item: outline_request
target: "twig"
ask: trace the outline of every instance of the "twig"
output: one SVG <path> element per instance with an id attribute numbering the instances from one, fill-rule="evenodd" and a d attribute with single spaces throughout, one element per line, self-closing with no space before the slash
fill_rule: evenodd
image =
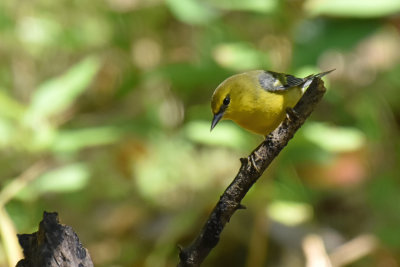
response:
<path id="1" fill-rule="evenodd" d="M 302 242 L 302 247 L 304 254 L 306 262 L 306 267 L 332 267 L 332 264 L 327 253 L 322 237 L 316 234 L 307 234 L 309 235 L 305 236 Z"/>
<path id="2" fill-rule="evenodd" d="M 376 237 L 370 234 L 362 234 L 351 240 L 334 249 L 329 255 L 330 259 L 332 263 L 332 266 L 337 267 L 346 266 L 367 255 L 371 253 L 378 248 L 379 242 Z"/>
<path id="3" fill-rule="evenodd" d="M 15 226 L 4 206 L 17 194 L 31 182 L 41 175 L 45 171 L 50 167 L 50 163 L 47 159 L 43 159 L 36 162 L 17 177 L 13 179 L 10 183 L 4 186 L 0 192 L 0 235 L 4 245 L 7 258 L 10 266 L 15 266 L 15 264 L 22 256 L 19 244 L 18 243 Z"/>
<path id="4" fill-rule="evenodd" d="M 18 242 L 16 228 L 12 220 L 4 207 L 0 207 L 0 234 L 6 258 L 8 262 L 8 266 L 13 267 L 23 255 Z"/>
<path id="5" fill-rule="evenodd" d="M 7 202 L 11 199 L 21 190 L 25 187 L 32 181 L 35 179 L 46 170 L 50 167 L 49 160 L 43 159 L 36 162 L 22 173 L 22 174 L 15 178 L 0 191 L 0 207 L 5 206 Z"/>
<path id="6" fill-rule="evenodd" d="M 253 184 L 255 183 L 272 161 L 287 144 L 311 113 L 316 105 L 322 98 L 326 90 L 321 79 L 315 78 L 296 106 L 289 112 L 287 117 L 278 128 L 268 135 L 266 139 L 246 158 L 241 158 L 241 166 L 238 173 L 233 181 L 227 188 L 216 205 L 196 239 L 187 247 L 181 249 L 179 255 L 180 261 L 177 267 L 193 267 L 200 266 L 209 253 L 218 243 L 222 230 L 233 214 L 237 210 L 245 207 L 240 203 Z"/>

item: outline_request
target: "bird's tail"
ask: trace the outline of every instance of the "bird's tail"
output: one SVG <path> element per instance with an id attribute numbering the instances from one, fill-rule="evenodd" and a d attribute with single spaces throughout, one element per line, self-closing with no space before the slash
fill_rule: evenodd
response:
<path id="1" fill-rule="evenodd" d="M 302 92 L 304 93 L 306 89 L 311 83 L 315 78 L 321 78 L 326 75 L 334 71 L 336 69 L 331 69 L 331 70 L 323 72 L 316 74 L 312 74 L 304 78 L 304 82 L 305 81 L 302 87 Z"/>
<path id="2" fill-rule="evenodd" d="M 308 76 L 309 77 L 312 79 L 315 78 L 320 78 L 334 71 L 336 69 L 332 69 L 328 71 L 327 71 L 312 75 Z"/>

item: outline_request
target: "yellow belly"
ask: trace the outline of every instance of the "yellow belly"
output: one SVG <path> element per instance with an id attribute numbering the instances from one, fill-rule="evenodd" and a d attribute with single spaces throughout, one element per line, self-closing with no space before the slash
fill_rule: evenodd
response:
<path id="1" fill-rule="evenodd" d="M 246 118 L 240 118 L 234 119 L 235 122 L 242 127 L 254 133 L 266 136 L 267 135 L 275 129 L 283 120 L 285 116 L 285 112 L 281 112 L 278 114 L 273 115 L 275 116 L 270 116 L 271 114 L 266 115 L 264 114 L 251 114 L 253 115 Z"/>
<path id="2" fill-rule="evenodd" d="M 251 100 L 247 99 L 246 102 L 229 117 L 239 125 L 244 128 L 254 133 L 266 136 L 276 128 L 284 119 L 286 115 L 286 109 L 289 107 L 294 107 L 300 98 L 301 96 L 301 90 L 298 88 L 293 88 L 280 93 L 273 93 L 264 91 L 257 96 L 257 98 Z"/>

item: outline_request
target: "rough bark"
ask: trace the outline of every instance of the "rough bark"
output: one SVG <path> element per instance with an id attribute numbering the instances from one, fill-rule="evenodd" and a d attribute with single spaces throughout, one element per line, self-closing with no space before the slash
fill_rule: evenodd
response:
<path id="1" fill-rule="evenodd" d="M 241 158 L 241 166 L 238 173 L 231 184 L 227 188 L 219 200 L 197 237 L 189 246 L 181 249 L 179 255 L 180 260 L 178 267 L 193 267 L 200 266 L 212 249 L 217 245 L 222 231 L 224 227 L 236 210 L 244 208 L 241 203 L 242 200 L 250 188 L 255 183 L 272 161 L 280 152 L 283 149 L 312 112 L 317 103 L 321 100 L 326 90 L 323 81 L 319 78 L 315 78 L 305 93 L 295 107 L 287 113 L 288 115 L 278 128 L 268 135 L 264 141 L 246 158 Z"/>
<path id="2" fill-rule="evenodd" d="M 79 267 L 92 267 L 93 264 L 87 249 L 82 246 L 77 235 L 70 226 L 63 225 L 59 223 L 57 212 L 51 213 L 44 212 L 43 219 L 40 223 L 38 232 L 30 234 L 24 234 L 18 235 L 19 242 L 22 248 L 23 248 L 24 258 L 17 263 L 16 267 L 68 267 L 74 266 Z"/>

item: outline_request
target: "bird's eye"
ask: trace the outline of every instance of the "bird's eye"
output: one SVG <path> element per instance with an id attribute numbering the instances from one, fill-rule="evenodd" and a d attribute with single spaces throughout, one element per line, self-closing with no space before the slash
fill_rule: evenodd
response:
<path id="1" fill-rule="evenodd" d="M 227 97 L 225 97 L 224 101 L 223 99 L 223 103 L 225 106 L 229 105 L 230 101 L 230 99 L 228 95 Z"/>

